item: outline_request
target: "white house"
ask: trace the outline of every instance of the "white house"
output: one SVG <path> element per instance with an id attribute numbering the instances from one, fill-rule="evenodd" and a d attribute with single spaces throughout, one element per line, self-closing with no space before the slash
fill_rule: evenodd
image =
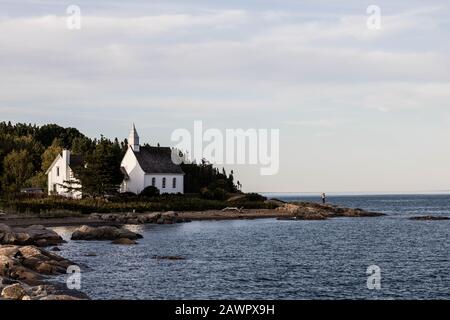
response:
<path id="1" fill-rule="evenodd" d="M 168 147 L 163 147 L 139 146 L 139 137 L 133 123 L 128 142 L 128 149 L 121 163 L 121 169 L 124 175 L 124 180 L 121 186 L 121 192 L 132 192 L 138 194 L 145 188 L 149 186 L 153 186 L 159 189 L 161 194 L 166 193 L 184 193 L 184 173 L 180 166 L 174 163 L 171 156 L 172 150 Z"/>
<path id="2" fill-rule="evenodd" d="M 51 165 L 46 172 L 48 176 L 48 193 L 51 194 L 60 195 L 72 198 L 79 199 L 82 197 L 82 192 L 78 190 L 68 189 L 69 187 L 74 188 L 80 188 L 81 186 L 76 178 L 74 178 L 73 172 L 70 166 L 75 166 L 82 165 L 83 161 L 81 157 L 76 155 L 71 155 L 70 150 L 63 150 L 62 153 L 57 156 Z"/>

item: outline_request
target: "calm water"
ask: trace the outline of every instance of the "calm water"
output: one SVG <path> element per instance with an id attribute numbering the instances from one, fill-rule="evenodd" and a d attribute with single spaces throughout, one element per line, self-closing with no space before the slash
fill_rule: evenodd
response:
<path id="1" fill-rule="evenodd" d="M 95 299 L 320 299 L 326 298 L 375 299 L 420 299 L 425 298 L 450 299 L 450 221 L 411 221 L 406 218 L 416 215 L 450 215 L 450 195 L 415 195 L 391 196 L 341 196 L 328 198 L 332 203 L 387 213 L 386 217 L 368 218 L 339 218 L 322 221 L 278 221 L 274 219 L 198 222 L 170 225 L 129 226 L 144 235 L 137 246 L 122 246 L 112 245 L 108 242 L 69 242 L 63 245 L 61 255 L 80 263 L 88 265 L 91 269 L 82 274 L 82 290 Z M 366 285 L 367 277 L 366 272 L 368 265 L 378 265 L 381 269 L 381 290 L 369 290 Z M 180 255 L 187 259 L 182 261 L 159 261 L 152 259 L 152 255 Z M 284 196 L 276 196 L 288 200 L 317 200 L 317 198 L 300 198 L 294 195 Z M 65 237 L 70 236 L 69 229 L 56 228 Z M 88 256 L 93 251 L 97 256 Z"/>

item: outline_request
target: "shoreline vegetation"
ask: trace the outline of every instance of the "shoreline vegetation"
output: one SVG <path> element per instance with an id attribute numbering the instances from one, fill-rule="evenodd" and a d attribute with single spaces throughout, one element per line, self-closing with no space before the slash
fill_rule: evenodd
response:
<path id="1" fill-rule="evenodd" d="M 0 223 L 5 223 L 11 226 L 27 226 L 37 224 L 48 226 L 69 226 L 86 224 L 91 226 L 110 225 L 141 224 L 151 223 L 160 224 L 168 224 L 204 220 L 256 219 L 261 218 L 276 218 L 280 220 L 322 220 L 338 217 L 373 217 L 385 215 L 381 213 L 371 212 L 360 209 L 345 208 L 329 204 L 321 204 L 309 202 L 285 202 L 274 199 L 268 200 L 260 195 L 252 194 L 240 194 L 232 197 L 225 201 L 208 200 L 192 197 L 177 196 L 159 197 L 149 201 L 114 202 L 103 199 L 96 200 L 92 199 L 75 200 L 64 198 L 47 197 L 38 199 L 25 199 L 2 203 L 4 215 L 0 217 Z"/>

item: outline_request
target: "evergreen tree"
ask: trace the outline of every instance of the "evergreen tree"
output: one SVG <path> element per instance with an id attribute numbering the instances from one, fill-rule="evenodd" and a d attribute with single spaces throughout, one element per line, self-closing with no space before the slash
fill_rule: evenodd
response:
<path id="1" fill-rule="evenodd" d="M 93 152 L 86 157 L 84 165 L 72 168 L 74 171 L 75 177 L 80 180 L 82 187 L 82 191 L 84 195 L 93 196 L 103 196 L 108 194 L 112 194 L 117 192 L 123 179 L 123 176 L 120 170 L 120 165 L 123 155 L 123 154 L 120 144 L 111 142 L 111 141 L 102 137 L 97 144 Z"/>

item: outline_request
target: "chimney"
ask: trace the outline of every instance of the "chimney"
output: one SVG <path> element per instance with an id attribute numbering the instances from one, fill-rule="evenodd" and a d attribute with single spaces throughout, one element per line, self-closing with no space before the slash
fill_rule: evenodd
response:
<path id="1" fill-rule="evenodd" d="M 66 165 L 70 165 L 70 151 L 65 149 L 62 151 L 62 155 L 63 161 Z"/>

